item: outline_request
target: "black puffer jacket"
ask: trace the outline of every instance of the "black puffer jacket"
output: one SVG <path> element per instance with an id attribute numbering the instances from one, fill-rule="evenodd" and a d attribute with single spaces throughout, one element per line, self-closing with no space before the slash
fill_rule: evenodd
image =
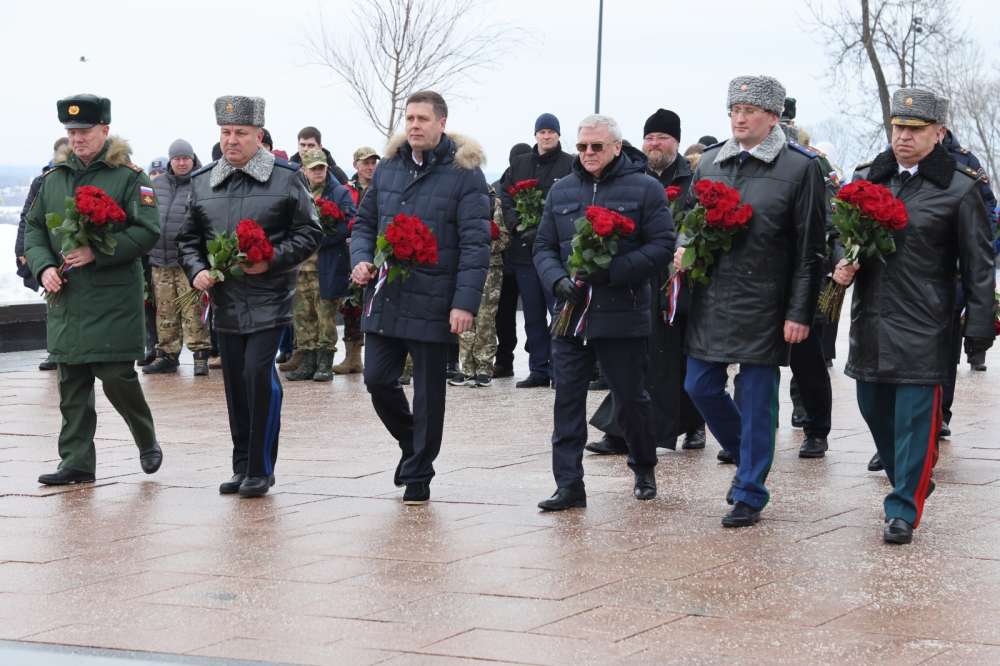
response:
<path id="1" fill-rule="evenodd" d="M 191 190 L 191 175 L 202 166 L 198 158 L 194 155 L 194 165 L 191 172 L 184 176 L 178 176 L 173 173 L 172 167 L 168 166 L 167 172 L 153 181 L 153 188 L 156 194 L 160 217 L 160 238 L 149 254 L 150 265 L 160 267 L 179 266 L 176 237 L 186 219 L 188 198 Z"/>
<path id="2" fill-rule="evenodd" d="M 337 224 L 333 234 L 324 233 L 320 245 L 317 264 L 320 282 L 320 295 L 323 300 L 334 300 L 347 295 L 349 288 L 350 260 L 347 241 L 349 234 L 347 229 L 349 222 L 357 215 L 351 192 L 347 186 L 338 184 L 333 175 L 328 170 L 326 182 L 322 197 L 336 203 L 345 215 L 345 222 Z"/>
<path id="3" fill-rule="evenodd" d="M 891 150 L 881 154 L 869 165 L 861 167 L 854 176 L 885 185 L 904 201 L 909 217 L 906 229 L 895 233 L 896 252 L 886 257 L 886 263 L 866 260 L 856 275 L 851 313 L 850 354 L 844 373 L 860 381 L 931 385 L 944 383 L 954 365 L 950 343 L 955 294 L 955 273 L 958 266 L 966 302 L 966 337 L 993 338 L 993 300 L 994 278 L 990 227 L 975 175 L 968 175 L 940 145 L 918 165 L 918 173 L 902 186 L 896 160 Z"/>
<path id="4" fill-rule="evenodd" d="M 20 257 L 24 256 L 24 244 L 25 228 L 27 216 L 42 184 L 44 173 L 51 166 L 47 166 L 41 175 L 36 176 L 32 181 L 21 212 L 15 242 L 15 258 L 17 275 L 21 277 L 25 287 L 34 291 L 38 289 L 39 285 L 29 266 L 20 262 Z"/>
<path id="5" fill-rule="evenodd" d="M 216 330 L 225 333 L 245 334 L 288 324 L 292 319 L 292 304 L 298 265 L 316 251 L 322 234 L 314 204 L 301 173 L 276 161 L 267 181 L 262 183 L 241 171 L 236 171 L 213 189 L 210 180 L 215 162 L 192 174 L 192 191 L 186 220 L 177 237 L 181 265 L 191 281 L 202 270 L 209 269 L 205 243 L 217 232 L 234 232 L 241 219 L 253 219 L 265 230 L 275 250 L 269 270 L 261 274 L 228 279 L 212 288 Z"/>
<path id="6" fill-rule="evenodd" d="M 527 230 L 523 233 L 515 231 L 519 221 L 512 198 L 507 191 L 515 182 L 528 179 L 537 179 L 544 198 L 556 181 L 570 173 L 574 163 L 574 156 L 564 152 L 559 144 L 554 150 L 540 156 L 536 144 L 531 152 L 518 155 L 504 174 L 498 192 L 501 198 L 503 219 L 511 235 L 510 244 L 505 254 L 506 260 L 512 264 L 530 265 L 532 261 L 532 247 L 538 230 Z"/>
<path id="7" fill-rule="evenodd" d="M 789 349 L 784 339 L 784 321 L 812 325 L 821 277 L 821 265 L 825 252 L 826 194 L 824 180 L 815 153 L 786 143 L 785 136 L 777 126 L 742 165 L 738 162 L 739 148 L 732 140 L 705 150 L 695 174 L 694 183 L 702 179 L 720 181 L 738 190 L 744 203 L 752 205 L 753 213 L 748 229 L 736 235 L 730 252 L 721 254 L 709 275 L 710 284 L 693 288 L 688 320 L 685 350 L 688 355 L 703 361 L 768 365 L 787 365 Z"/>
<path id="8" fill-rule="evenodd" d="M 631 218 L 636 224 L 636 232 L 621 239 L 618 254 L 611 260 L 609 285 L 595 285 L 586 321 L 585 335 L 589 338 L 638 338 L 650 335 L 651 288 L 650 280 L 668 265 L 674 249 L 675 235 L 664 189 L 657 180 L 645 175 L 646 158 L 635 148 L 624 147 L 621 155 L 608 165 L 598 181 L 581 166 L 578 158 L 574 159 L 571 173 L 553 186 L 548 196 L 534 247 L 534 263 L 544 288 L 551 291 L 556 282 L 568 275 L 566 266 L 575 232 L 575 221 L 584 215 L 587 207 L 593 205 L 609 208 Z"/>
<path id="9" fill-rule="evenodd" d="M 419 341 L 453 343 L 457 338 L 450 332 L 449 313 L 453 307 L 473 313 L 478 311 L 490 259 L 489 204 L 488 187 L 479 166 L 483 161 L 482 149 L 473 140 L 452 134 L 443 136 L 436 149 L 424 155 L 424 165 L 418 168 L 413 161 L 411 149 L 402 135 L 391 141 L 361 202 L 351 236 L 350 247 L 352 265 L 373 260 L 376 240 L 398 213 L 417 216 L 430 227 L 438 244 L 438 264 L 430 266 L 417 265 L 407 278 L 385 285 L 375 298 L 370 315 L 363 318 L 364 330 L 376 334 Z M 365 302 L 373 297 L 374 279 L 365 290 Z"/>

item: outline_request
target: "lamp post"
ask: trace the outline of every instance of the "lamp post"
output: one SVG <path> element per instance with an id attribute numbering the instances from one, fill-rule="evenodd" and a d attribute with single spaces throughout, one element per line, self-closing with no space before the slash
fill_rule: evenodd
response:
<path id="1" fill-rule="evenodd" d="M 916 86 L 915 67 L 915 59 L 917 40 L 917 35 L 923 32 L 922 23 L 922 17 L 918 17 L 914 16 L 912 20 L 911 29 L 913 36 L 913 42 L 911 50 L 911 65 L 910 86 L 912 87 Z"/>
<path id="2" fill-rule="evenodd" d="M 600 99 L 601 77 L 602 44 L 603 22 L 603 0 L 599 0 L 599 14 L 598 27 L 597 50 L 596 78 L 595 93 L 595 105 L 594 110 L 595 114 L 600 112 Z"/>

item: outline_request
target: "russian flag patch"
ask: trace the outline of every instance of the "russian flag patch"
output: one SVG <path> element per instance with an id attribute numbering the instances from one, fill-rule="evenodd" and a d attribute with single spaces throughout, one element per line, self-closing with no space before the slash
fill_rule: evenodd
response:
<path id="1" fill-rule="evenodd" d="M 154 190 L 150 187 L 140 185 L 140 201 L 143 206 L 156 206 L 156 198 Z"/>

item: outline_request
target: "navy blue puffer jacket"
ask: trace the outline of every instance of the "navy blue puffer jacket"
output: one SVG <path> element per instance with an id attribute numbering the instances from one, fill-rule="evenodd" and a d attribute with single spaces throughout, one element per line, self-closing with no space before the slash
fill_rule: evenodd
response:
<path id="1" fill-rule="evenodd" d="M 339 183 L 328 170 L 326 184 L 322 197 L 336 203 L 345 216 L 345 222 L 337 224 L 334 234 L 324 233 L 320 243 L 320 247 L 317 259 L 321 299 L 332 300 L 346 296 L 349 284 L 350 262 L 347 241 L 347 224 L 356 214 L 356 209 L 349 189 Z"/>
<path id="2" fill-rule="evenodd" d="M 385 285 L 374 300 L 371 313 L 362 319 L 365 332 L 417 341 L 454 343 L 458 338 L 450 333 L 449 311 L 454 308 L 474 313 L 478 311 L 490 259 L 490 202 L 486 180 L 479 167 L 483 160 L 481 148 L 475 142 L 461 136 L 445 134 L 434 150 L 424 155 L 424 164 L 420 168 L 413 162 L 411 149 L 402 135 L 391 141 L 361 202 L 351 237 L 351 265 L 373 261 L 377 237 L 399 212 L 417 216 L 430 227 L 437 241 L 439 259 L 436 265 L 414 267 L 408 278 Z M 374 279 L 365 290 L 365 301 L 371 300 L 375 284 Z"/>
<path id="3" fill-rule="evenodd" d="M 621 155 L 608 165 L 601 178 L 596 180 L 584 170 L 578 156 L 574 161 L 571 174 L 554 183 L 548 195 L 534 248 L 534 263 L 544 288 L 551 290 L 559 279 L 568 276 L 566 265 L 575 233 L 575 220 L 584 216 L 587 207 L 593 205 L 609 208 L 630 218 L 636 223 L 636 232 L 621 239 L 618 253 L 610 263 L 610 284 L 593 286 L 593 294 L 587 317 L 585 335 L 589 338 L 635 338 L 649 336 L 651 329 L 651 278 L 666 268 L 672 258 L 675 241 L 673 224 L 664 188 L 657 180 L 645 174 L 646 161 L 642 152 L 625 146 Z"/>

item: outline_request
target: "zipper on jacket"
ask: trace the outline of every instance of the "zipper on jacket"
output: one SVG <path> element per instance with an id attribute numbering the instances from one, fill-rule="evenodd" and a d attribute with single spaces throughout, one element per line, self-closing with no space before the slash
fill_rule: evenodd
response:
<path id="1" fill-rule="evenodd" d="M 593 186 L 592 202 L 591 205 L 596 205 L 596 198 L 598 186 L 598 182 L 595 180 Z"/>

